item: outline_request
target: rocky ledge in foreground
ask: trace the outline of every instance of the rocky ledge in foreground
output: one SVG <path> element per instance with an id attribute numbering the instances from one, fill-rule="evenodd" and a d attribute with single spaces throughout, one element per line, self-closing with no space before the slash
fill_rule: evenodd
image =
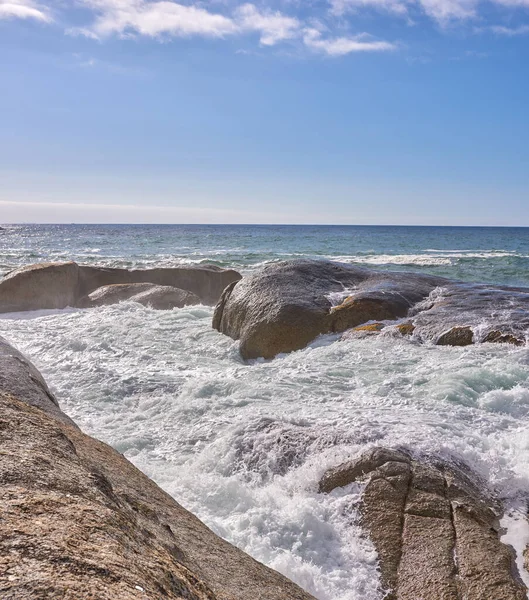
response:
<path id="1" fill-rule="evenodd" d="M 0 313 L 45 309 L 60 309 L 68 307 L 83 307 L 114 303 L 126 299 L 131 299 L 156 308 L 171 308 L 200 303 L 212 305 L 218 301 L 225 287 L 241 278 L 239 273 L 214 266 L 207 266 L 141 269 L 120 269 L 78 265 L 75 261 L 64 263 L 40 263 L 20 268 L 6 275 L 0 282 Z M 146 284 L 152 285 L 147 289 Z"/>
<path id="2" fill-rule="evenodd" d="M 301 349 L 321 334 L 340 333 L 365 324 L 380 322 L 371 332 L 379 331 L 393 324 L 395 334 L 412 335 L 417 339 L 447 345 L 467 345 L 477 341 L 500 342 L 523 345 L 529 328 L 529 289 L 467 284 L 429 275 L 395 272 L 382 272 L 340 263 L 311 260 L 300 260 L 270 264 L 256 273 L 230 284 L 225 290 L 215 309 L 212 327 L 240 342 L 241 355 L 247 359 L 260 357 L 271 358 L 280 353 Z"/>
<path id="3" fill-rule="evenodd" d="M 37 370 L 4 340 L 0 340 L 0 595 L 3 600 L 171 600 L 315 600 L 284 577 L 254 560 L 217 536 L 112 448 L 84 434 L 64 415 Z"/>
<path id="4" fill-rule="evenodd" d="M 501 514 L 501 507 L 486 491 L 486 486 L 464 467 L 440 461 L 427 462 L 415 460 L 404 451 L 375 448 L 359 458 L 327 472 L 320 482 L 320 491 L 326 493 L 357 481 L 367 481 L 363 494 L 360 508 L 362 524 L 373 542 L 378 553 L 382 584 L 388 591 L 385 600 L 527 600 L 527 591 L 516 568 L 514 551 L 500 541 L 498 518 Z"/>

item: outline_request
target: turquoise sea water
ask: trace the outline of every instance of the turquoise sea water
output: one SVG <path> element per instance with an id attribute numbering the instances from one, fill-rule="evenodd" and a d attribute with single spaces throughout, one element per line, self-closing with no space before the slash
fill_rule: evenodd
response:
<path id="1" fill-rule="evenodd" d="M 75 260 L 80 262 L 113 266 L 141 267 L 193 263 L 209 263 L 246 270 L 254 268 L 266 261 L 305 256 L 327 258 L 391 269 L 419 270 L 463 280 L 522 285 L 529 285 L 529 228 L 432 227 L 309 226 L 149 225 L 17 225 L 0 232 L 0 274 L 20 265 L 45 260 Z"/>
<path id="2" fill-rule="evenodd" d="M 529 348 L 497 344 L 479 344 L 462 348 L 434 346 L 392 336 L 337 341 L 336 336 L 322 336 L 305 349 L 268 361 L 243 362 L 235 341 L 211 329 L 212 307 L 197 306 L 163 312 L 127 302 L 108 307 L 0 315 L 0 334 L 25 352 L 43 373 L 67 413 L 87 432 L 113 445 L 225 539 L 296 581 L 320 600 L 383 600 L 375 550 L 358 526 L 359 483 L 326 496 L 317 492 L 318 481 L 325 470 L 375 445 L 406 446 L 411 451 L 463 461 L 490 482 L 505 505 L 506 540 L 516 548 L 521 577 L 529 583 L 521 552 L 529 541 L 526 510 L 529 500 Z M 496 228 L 199 226 L 15 226 L 0 232 L 0 273 L 36 261 L 75 260 L 83 263 L 132 267 L 209 263 L 251 271 L 268 261 L 305 256 L 331 258 L 377 268 L 422 271 L 464 280 L 529 286 L 529 229 Z"/>

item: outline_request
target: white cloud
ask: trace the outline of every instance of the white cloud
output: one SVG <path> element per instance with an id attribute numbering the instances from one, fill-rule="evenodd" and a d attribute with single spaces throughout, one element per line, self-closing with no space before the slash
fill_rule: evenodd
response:
<path id="1" fill-rule="evenodd" d="M 479 0 L 329 0 L 331 13 L 339 16 L 351 12 L 356 12 L 361 9 L 370 8 L 382 12 L 391 13 L 395 15 L 407 16 L 413 7 L 423 12 L 443 26 L 454 20 L 464 20 L 476 17 L 476 8 Z M 529 0 L 495 0 L 505 2 L 529 2 Z"/>
<path id="2" fill-rule="evenodd" d="M 51 18 L 47 9 L 29 0 L 14 0 L 8 1 L 0 0 L 0 19 L 8 19 L 12 18 L 27 19 L 32 19 L 44 22 L 51 22 Z"/>
<path id="3" fill-rule="evenodd" d="M 150 2 L 146 0 L 84 0 L 84 4 L 95 10 L 98 16 L 90 27 L 68 31 L 74 34 L 81 33 L 89 37 L 101 38 L 116 34 L 121 36 L 138 35 L 153 37 L 164 36 L 182 37 L 195 35 L 209 37 L 225 37 L 231 35 L 255 32 L 260 34 L 261 45 L 271 46 L 281 41 L 294 38 L 299 35 L 301 24 L 297 18 L 287 16 L 277 11 L 259 11 L 253 4 L 247 3 L 237 7 L 231 16 L 211 12 L 197 5 L 186 5 L 166 0 Z"/>
<path id="4" fill-rule="evenodd" d="M 220 14 L 212 13 L 200 7 L 184 5 L 168 1 L 147 2 L 143 0 L 85 0 L 85 4 L 96 10 L 98 15 L 91 27 L 81 30 L 82 33 L 100 38 L 114 34 L 123 35 L 137 34 L 152 37 L 167 35 L 178 37 L 197 35 L 208 37 L 222 37 L 237 32 L 237 26 L 231 19 Z"/>
<path id="5" fill-rule="evenodd" d="M 405 0 L 330 0 L 331 8 L 331 13 L 340 16 L 350 12 L 355 12 L 365 8 L 372 8 L 378 10 L 403 15 L 408 13 L 408 2 Z"/>
<path id="6" fill-rule="evenodd" d="M 295 38 L 299 33 L 301 22 L 296 18 L 286 16 L 279 12 L 260 12 L 253 4 L 244 4 L 235 11 L 235 18 L 240 28 L 249 31 L 256 31 L 261 33 L 260 43 L 266 46 L 271 46 L 281 41 Z"/>
<path id="7" fill-rule="evenodd" d="M 236 8 L 230 17 L 210 12 L 201 7 L 184 5 L 166 0 L 151 2 L 144 0 L 84 0 L 84 3 L 96 11 L 97 15 L 95 20 L 89 28 L 71 31 L 100 39 L 111 35 L 128 36 L 140 35 L 154 37 L 166 35 L 177 37 L 196 35 L 214 37 L 221 37 L 255 32 L 260 35 L 260 43 L 264 46 L 272 46 L 287 40 L 298 40 L 310 49 L 332 56 L 340 56 L 355 52 L 380 51 L 392 50 L 396 47 L 388 42 L 372 40 L 364 35 L 349 37 L 323 38 L 321 32 L 314 28 L 305 28 L 299 19 L 285 15 L 278 11 L 261 11 L 254 4 L 246 3 Z"/>
<path id="8" fill-rule="evenodd" d="M 305 30 L 303 40 L 306 46 L 311 49 L 335 57 L 357 52 L 372 52 L 389 51 L 397 49 L 395 45 L 385 41 L 379 41 L 373 40 L 365 34 L 361 34 L 357 36 L 351 37 L 323 38 L 321 32 L 315 29 L 310 28 Z"/>
<path id="9" fill-rule="evenodd" d="M 489 30 L 496 34 L 501 35 L 512 37 L 516 36 L 529 34 L 529 25 L 522 25 L 515 27 L 499 26 L 497 25 L 489 27 Z"/>
<path id="10" fill-rule="evenodd" d="M 422 8 L 426 14 L 441 24 L 445 25 L 454 20 L 465 20 L 477 17 L 476 9 L 477 5 L 477 0 L 419 0 Z"/>
<path id="11" fill-rule="evenodd" d="M 529 0 L 493 0 L 495 3 L 501 5 L 505 7 L 518 8 L 529 8 Z"/>

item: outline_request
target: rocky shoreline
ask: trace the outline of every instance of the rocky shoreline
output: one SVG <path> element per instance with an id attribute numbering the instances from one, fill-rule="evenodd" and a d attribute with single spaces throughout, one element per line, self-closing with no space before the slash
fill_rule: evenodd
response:
<path id="1" fill-rule="evenodd" d="M 117 452 L 105 444 L 86 435 L 63 413 L 35 367 L 4 340 L 0 340 L 0 444 L 0 596 L 4 600 L 94 599 L 101 600 L 136 600 L 181 599 L 198 600 L 233 599 L 308 600 L 312 597 L 284 577 L 254 560 L 216 535 Z"/>
<path id="2" fill-rule="evenodd" d="M 227 285 L 240 279 L 241 275 L 235 271 L 209 266 L 139 269 L 130 269 L 109 268 L 80 265 L 74 262 L 63 263 L 40 263 L 20 268 L 8 273 L 0 282 L 0 313 L 48 309 L 62 309 L 68 307 L 87 307 L 115 303 L 129 298 L 147 304 L 159 304 L 159 308 L 169 309 L 190 304 L 202 303 L 208 305 L 214 305 Z"/>
<path id="3" fill-rule="evenodd" d="M 64 413 L 38 370 L 7 341 L 0 338 L 0 433 L 1 441 L 0 596 L 6 600 L 58 598 L 112 600 L 177 598 L 239 600 L 307 600 L 313 597 L 283 576 L 261 564 L 216 535 L 116 451 L 86 434 Z M 302 348 L 324 332 L 349 336 L 402 335 L 420 342 L 463 345 L 481 341 L 523 344 L 529 321 L 529 290 L 464 284 L 427 276 L 377 272 L 335 263 L 296 261 L 271 265 L 243 280 L 237 272 L 206 268 L 133 271 L 84 267 L 71 263 L 51 264 L 16 270 L 0 282 L 0 307 L 27 310 L 34 308 L 90 307 L 130 299 L 157 308 L 170 308 L 165 293 L 186 303 L 216 303 L 213 327 L 239 340 L 243 358 L 267 357 Z M 362 489 L 360 500 L 351 494 L 351 521 L 360 513 L 360 526 L 377 551 L 381 595 L 387 600 L 528 600 L 522 568 L 529 568 L 529 546 L 522 557 L 504 542 L 500 521 L 506 509 L 493 488 L 460 460 L 416 453 L 409 447 L 374 447 L 327 471 L 319 481 L 309 482 L 322 494 L 348 495 L 351 484 Z M 291 449 L 284 447 L 284 462 L 294 460 Z"/>
<path id="4" fill-rule="evenodd" d="M 529 331 L 529 289 L 463 283 L 422 274 L 376 271 L 341 263 L 308 260 L 272 263 L 254 274 L 232 283 L 227 287 L 215 309 L 212 327 L 240 342 L 240 354 L 247 359 L 262 357 L 270 359 L 279 354 L 302 349 L 321 334 L 350 332 L 346 335 L 377 333 L 412 336 L 417 341 L 448 345 L 463 346 L 482 341 L 524 345 Z"/>

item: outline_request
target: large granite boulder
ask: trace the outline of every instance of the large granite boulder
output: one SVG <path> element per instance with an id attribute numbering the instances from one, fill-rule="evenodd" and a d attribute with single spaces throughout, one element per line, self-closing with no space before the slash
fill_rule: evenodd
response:
<path id="1" fill-rule="evenodd" d="M 213 266 L 205 266 L 144 269 L 125 269 L 84 266 L 71 262 L 65 263 L 41 263 L 20 268 L 6 275 L 0 282 L 0 312 L 8 312 L 47 309 L 60 309 L 70 306 L 85 305 L 87 296 L 100 287 L 116 284 L 151 283 L 160 286 L 168 286 L 186 291 L 198 297 L 203 304 L 213 305 L 218 301 L 225 287 L 242 277 L 238 272 Z M 156 297 L 162 297 L 159 292 L 153 296 L 152 301 L 156 302 Z"/>
<path id="2" fill-rule="evenodd" d="M 160 310 L 167 310 L 192 305 L 200 304 L 200 299 L 196 294 L 170 286 L 163 286 L 147 283 L 138 283 L 136 284 L 114 284 L 101 287 L 90 294 L 84 299 L 79 300 L 79 304 L 88 307 L 101 306 L 115 304 L 124 301 L 129 301 L 136 302 L 149 307 Z"/>
<path id="3" fill-rule="evenodd" d="M 79 266 L 73 262 L 64 263 L 41 263 L 20 268 L 7 274 L 0 282 L 0 312 L 10 312 L 43 309 L 60 309 L 70 306 L 75 306 L 79 296 L 78 292 L 79 276 Z"/>
<path id="4" fill-rule="evenodd" d="M 408 274 L 405 279 L 399 274 L 381 273 L 350 265 L 325 261 L 299 260 L 266 265 L 262 270 L 228 286 L 216 307 L 213 322 L 214 328 L 240 341 L 240 351 L 244 358 L 272 358 L 279 353 L 301 349 L 322 333 L 341 332 L 369 321 L 398 318 L 406 315 L 410 308 L 423 299 L 438 285 L 445 281 L 434 277 Z"/>
<path id="5" fill-rule="evenodd" d="M 430 343 L 461 346 L 477 342 L 499 342 L 524 345 L 529 329 L 529 289 L 495 287 L 451 281 L 443 278 L 404 272 L 382 272 L 329 261 L 298 260 L 271 264 L 259 271 L 227 286 L 216 307 L 213 319 L 214 328 L 240 342 L 241 355 L 247 359 L 260 357 L 271 358 L 280 353 L 302 349 L 320 334 L 344 332 L 362 326 L 378 325 L 380 335 L 391 335 L 396 332 Z M 358 330 L 350 336 L 343 337 L 359 337 Z"/>
<path id="6" fill-rule="evenodd" d="M 4 352 L 20 362 L 19 370 L 4 371 L 0 384 L 0 595 L 3 600 L 47 600 L 51 599 L 92 600 L 183 600 L 315 600 L 284 577 L 254 560 L 216 535 L 112 448 L 84 434 L 59 411 L 55 400 L 47 395 L 42 379 L 34 367 L 16 351 L 3 342 Z"/>
<path id="7" fill-rule="evenodd" d="M 498 518 L 502 508 L 483 483 L 463 465 L 450 464 L 439 460 L 427 461 L 414 459 L 405 451 L 376 448 L 356 459 L 327 472 L 320 482 L 320 491 L 327 493 L 356 481 L 366 481 L 361 504 L 362 523 L 378 552 L 382 584 L 389 591 L 386 600 L 527 600 L 527 592 L 516 569 L 513 549 L 500 542 Z"/>

